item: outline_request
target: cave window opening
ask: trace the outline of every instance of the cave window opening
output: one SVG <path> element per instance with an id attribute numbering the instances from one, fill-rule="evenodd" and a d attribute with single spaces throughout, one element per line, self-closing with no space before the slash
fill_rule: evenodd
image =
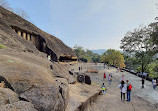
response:
<path id="1" fill-rule="evenodd" d="M 21 36 L 23 37 L 23 32 L 21 32 Z"/>
<path id="2" fill-rule="evenodd" d="M 15 30 L 16 33 L 18 33 L 18 30 Z"/>

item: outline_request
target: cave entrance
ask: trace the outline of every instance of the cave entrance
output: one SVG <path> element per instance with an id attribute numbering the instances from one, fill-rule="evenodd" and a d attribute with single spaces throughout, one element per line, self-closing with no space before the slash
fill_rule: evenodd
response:
<path id="1" fill-rule="evenodd" d="M 73 57 L 72 55 L 61 55 L 59 59 L 60 62 L 68 62 L 77 61 L 77 57 Z"/>

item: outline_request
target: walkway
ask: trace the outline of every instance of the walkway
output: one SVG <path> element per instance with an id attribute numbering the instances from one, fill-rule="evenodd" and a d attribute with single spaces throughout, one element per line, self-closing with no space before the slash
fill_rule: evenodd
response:
<path id="1" fill-rule="evenodd" d="M 107 90 L 105 95 L 101 95 L 96 102 L 91 105 L 87 110 L 88 111 L 158 111 L 158 109 L 156 109 L 156 105 L 158 104 L 158 89 L 154 90 L 153 91 L 151 82 L 147 81 L 145 81 L 145 88 L 143 89 L 141 89 L 141 78 L 138 77 L 127 72 L 120 73 L 122 72 L 116 73 L 116 68 L 104 69 L 103 70 L 103 65 L 100 65 L 100 64 L 96 66 L 94 65 L 91 67 L 95 68 L 100 69 L 99 74 L 88 74 L 90 75 L 93 82 L 92 84 L 94 84 L 98 86 L 99 87 L 101 87 L 103 80 L 103 72 L 110 73 L 112 73 L 113 77 L 113 82 L 111 86 L 109 84 L 108 86 L 108 81 L 106 78 L 105 83 L 106 85 L 108 90 Z M 128 79 L 132 85 L 133 86 L 132 93 L 132 100 L 131 102 L 123 101 L 120 100 L 120 91 L 118 87 L 118 85 L 120 82 L 122 74 L 126 75 L 125 76 L 125 80 Z"/>

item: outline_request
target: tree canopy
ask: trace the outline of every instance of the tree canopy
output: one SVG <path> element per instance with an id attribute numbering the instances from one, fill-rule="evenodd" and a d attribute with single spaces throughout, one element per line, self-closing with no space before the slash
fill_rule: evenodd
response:
<path id="1" fill-rule="evenodd" d="M 124 58 L 120 51 L 118 51 L 114 49 L 108 49 L 102 56 L 103 63 L 104 62 L 106 62 L 110 64 L 110 65 L 114 65 L 121 68 L 124 68 L 125 66 L 124 62 L 125 62 Z"/>
<path id="2" fill-rule="evenodd" d="M 132 31 L 127 32 L 123 39 L 121 40 L 121 44 L 120 48 L 124 50 L 126 52 L 131 54 L 133 53 L 138 63 L 141 64 L 142 70 L 143 73 L 144 71 L 147 66 L 152 60 L 151 56 L 152 56 L 151 54 L 152 50 L 152 46 L 150 42 L 151 42 L 151 38 L 150 34 L 151 32 L 150 28 L 146 27 L 140 27 L 133 30 L 135 31 L 131 32 Z"/>
<path id="3" fill-rule="evenodd" d="M 74 52 L 75 52 L 79 60 L 83 61 L 84 62 L 101 62 L 101 56 L 96 53 L 94 53 L 90 50 L 88 49 L 84 50 L 83 47 L 79 46 L 75 46 L 74 48 Z"/>

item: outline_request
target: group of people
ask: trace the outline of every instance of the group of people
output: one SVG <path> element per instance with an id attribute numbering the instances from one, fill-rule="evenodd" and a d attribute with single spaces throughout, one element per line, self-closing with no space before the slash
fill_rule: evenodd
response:
<path id="1" fill-rule="evenodd" d="M 154 91 L 157 86 L 157 81 L 155 77 L 152 81 L 152 84 Z M 142 77 L 142 87 L 140 88 L 144 88 L 145 81 L 145 77 Z"/>
<path id="2" fill-rule="evenodd" d="M 126 83 L 125 80 L 124 76 L 122 73 L 121 81 L 119 85 L 117 86 L 120 88 L 121 96 L 121 100 L 125 100 L 125 96 L 127 92 L 127 100 L 125 101 L 131 101 L 131 94 L 132 86 L 130 82 L 129 84 L 129 80 L 126 80 Z M 155 77 L 152 81 L 152 82 L 153 87 L 154 91 L 157 85 L 157 82 Z M 108 77 L 109 85 L 111 85 L 112 80 L 112 76 L 110 73 Z M 105 94 L 105 85 L 103 82 L 102 89 L 102 94 Z M 146 78 L 142 77 L 142 88 L 144 88 L 145 79 Z M 105 80 L 106 76 L 105 71 L 104 73 L 103 80 Z"/>
<path id="3" fill-rule="evenodd" d="M 131 94 L 132 86 L 129 82 L 129 80 L 126 80 L 126 84 L 125 85 L 125 81 L 121 79 L 121 83 L 117 86 L 120 88 L 121 96 L 121 100 L 125 100 L 125 95 L 127 92 L 127 101 L 131 101 Z"/>
<path id="4" fill-rule="evenodd" d="M 112 79 L 112 74 L 109 74 L 108 78 L 109 84 L 110 85 L 111 85 Z M 102 94 L 105 94 L 105 88 L 106 90 L 105 85 L 103 82 L 101 89 L 102 87 Z M 106 75 L 104 71 L 103 80 L 104 82 L 106 78 Z"/>
<path id="5" fill-rule="evenodd" d="M 127 92 L 127 101 L 131 101 L 131 94 L 132 86 L 129 82 L 129 80 L 126 80 L 126 85 L 125 82 L 124 76 L 122 73 L 121 82 L 118 86 L 120 88 L 121 96 L 121 100 L 125 100 L 125 95 Z M 111 85 L 112 79 L 112 74 L 109 74 L 108 78 L 109 84 L 110 85 Z M 102 87 L 102 94 L 105 94 L 105 88 L 106 90 L 105 85 L 103 82 Z M 106 76 L 105 71 L 104 73 L 103 80 L 105 80 Z"/>
<path id="6" fill-rule="evenodd" d="M 82 71 L 82 66 L 79 66 L 79 71 Z"/>
<path id="7" fill-rule="evenodd" d="M 110 73 L 108 77 L 109 85 L 111 85 L 113 75 L 112 77 L 112 73 L 111 75 Z M 106 78 L 106 75 L 104 71 L 103 80 L 104 82 Z"/>

